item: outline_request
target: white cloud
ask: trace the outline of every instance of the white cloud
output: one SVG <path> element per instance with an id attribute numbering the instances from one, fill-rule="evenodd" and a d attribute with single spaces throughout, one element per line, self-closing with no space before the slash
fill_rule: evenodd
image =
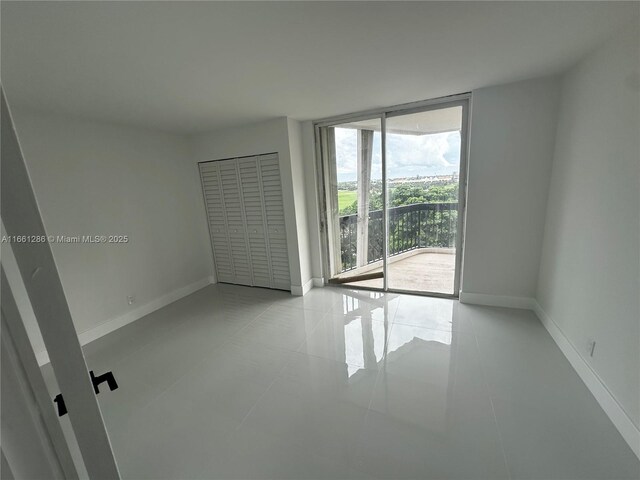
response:
<path id="1" fill-rule="evenodd" d="M 412 135 L 388 134 L 387 139 L 387 162 L 389 178 L 446 174 L 457 172 L 459 168 L 460 146 L 460 132 L 448 132 L 444 133 L 418 136 Z M 355 181 L 357 176 L 356 137 L 356 130 L 336 128 L 335 132 L 338 181 Z M 375 132 L 372 165 L 372 177 L 377 179 L 381 178 L 381 149 L 380 134 Z"/>
<path id="2" fill-rule="evenodd" d="M 335 128 L 336 159 L 336 164 L 339 181 L 344 180 L 355 180 L 357 175 L 357 148 L 356 130 L 351 129 Z"/>

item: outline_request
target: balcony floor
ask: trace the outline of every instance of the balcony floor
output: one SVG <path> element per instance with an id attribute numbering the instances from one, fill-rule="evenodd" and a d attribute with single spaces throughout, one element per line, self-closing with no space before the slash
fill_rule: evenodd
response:
<path id="1" fill-rule="evenodd" d="M 389 284 L 390 289 L 452 294 L 454 289 L 455 263 L 456 254 L 446 253 L 426 253 L 417 253 L 417 254 L 393 261 L 393 257 L 388 266 Z M 349 283 L 349 285 L 374 288 L 382 288 L 382 278 Z M 382 267 L 369 271 L 366 273 L 381 272 Z"/>

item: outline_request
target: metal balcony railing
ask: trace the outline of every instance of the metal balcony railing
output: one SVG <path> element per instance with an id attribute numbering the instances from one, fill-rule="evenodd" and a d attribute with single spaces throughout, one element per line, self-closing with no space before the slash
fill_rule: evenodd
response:
<path id="1" fill-rule="evenodd" d="M 433 247 L 450 248 L 455 247 L 457 224 L 458 202 L 454 203 L 422 203 L 393 207 L 388 210 L 389 226 L 389 255 L 392 256 L 415 249 Z M 357 213 L 339 217 L 342 267 L 342 272 L 356 268 L 357 250 Z M 382 210 L 369 211 L 368 226 L 368 264 L 381 260 L 383 255 L 383 246 L 382 225 L 383 219 Z"/>

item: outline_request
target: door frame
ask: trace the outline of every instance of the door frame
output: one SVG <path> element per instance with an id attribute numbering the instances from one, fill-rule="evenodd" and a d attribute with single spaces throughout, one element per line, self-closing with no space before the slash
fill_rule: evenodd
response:
<path id="1" fill-rule="evenodd" d="M 120 474 L 78 337 L 38 205 L 4 91 L 0 88 L 1 129 L 2 145 L 0 216 L 8 236 L 36 240 L 32 242 L 23 241 L 11 244 L 11 248 L 43 339 L 58 384 L 68 410 L 69 419 L 89 477 L 93 479 L 120 480 Z M 17 325 L 19 312 L 3 304 L 3 317 L 13 325 Z M 44 402 L 43 380 L 37 376 L 33 367 L 34 376 L 29 382 Z M 24 348 L 19 351 L 22 362 L 33 365 L 34 353 L 23 341 Z M 51 440 L 57 452 L 65 452 L 61 436 L 52 430 Z M 58 453 L 61 465 L 73 474 L 67 453 Z M 43 413 L 43 418 L 50 418 L 54 407 L 49 403 L 48 413 Z M 5 287 L 5 299 L 12 299 Z M 20 330 L 13 328 L 13 335 Z"/>
<path id="2" fill-rule="evenodd" d="M 316 169 L 318 185 L 318 198 L 321 244 L 322 264 L 324 284 L 327 285 L 332 270 L 330 236 L 333 225 L 329 220 L 328 186 L 325 180 L 328 176 L 328 167 L 322 143 L 321 128 L 335 126 L 344 123 L 375 118 L 380 118 L 381 122 L 382 195 L 383 211 L 383 288 L 365 287 L 342 284 L 331 285 L 342 288 L 357 289 L 448 298 L 458 298 L 461 284 L 466 228 L 466 217 L 468 174 L 468 158 L 471 93 L 464 93 L 455 95 L 376 109 L 344 115 L 321 119 L 313 122 L 316 160 Z M 437 292 L 413 291 L 388 288 L 388 232 L 386 148 L 386 118 L 447 108 L 462 106 L 458 210 L 456 244 L 455 248 L 456 254 L 454 277 L 454 291 L 451 295 Z"/>

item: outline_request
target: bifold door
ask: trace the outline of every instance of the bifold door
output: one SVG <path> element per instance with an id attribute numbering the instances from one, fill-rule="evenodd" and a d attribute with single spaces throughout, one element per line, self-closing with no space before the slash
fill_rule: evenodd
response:
<path id="1" fill-rule="evenodd" d="M 278 156 L 273 154 L 247 157 L 200 163 L 200 172 L 218 282 L 290 290 L 290 277 Z"/>

